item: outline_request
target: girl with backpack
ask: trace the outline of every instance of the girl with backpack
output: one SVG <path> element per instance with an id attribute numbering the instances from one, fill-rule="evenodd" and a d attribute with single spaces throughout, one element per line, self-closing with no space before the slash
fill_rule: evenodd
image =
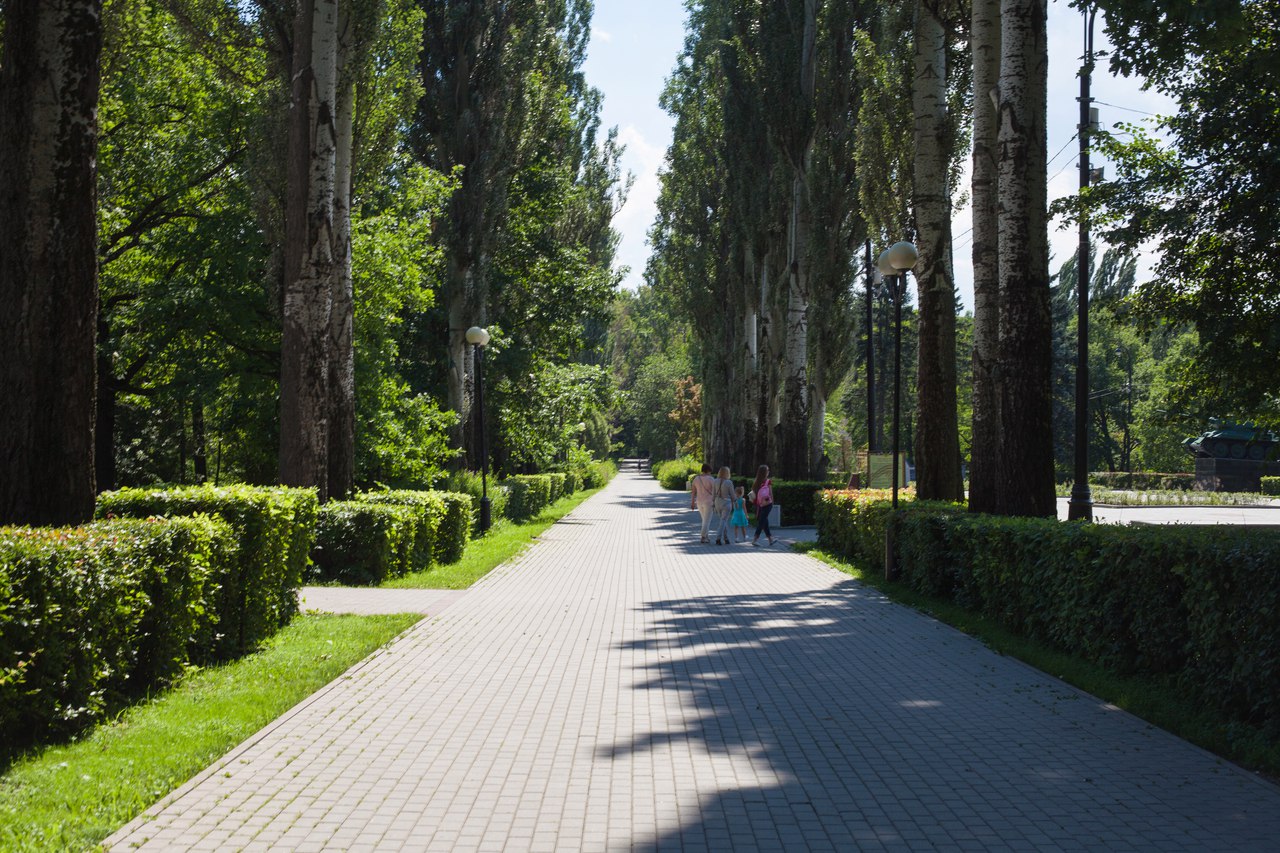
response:
<path id="1" fill-rule="evenodd" d="M 751 492 L 749 496 L 755 505 L 757 514 L 756 530 L 751 544 L 758 546 L 758 541 L 762 532 L 766 535 L 769 545 L 773 545 L 774 541 L 769 524 L 770 511 L 774 503 L 774 498 L 772 490 L 772 482 L 769 476 L 769 466 L 761 465 L 758 470 Z"/>

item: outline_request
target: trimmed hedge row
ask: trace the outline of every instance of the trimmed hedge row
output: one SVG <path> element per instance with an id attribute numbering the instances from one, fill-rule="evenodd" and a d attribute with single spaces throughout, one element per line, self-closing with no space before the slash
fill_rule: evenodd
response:
<path id="1" fill-rule="evenodd" d="M 679 459 L 664 461 L 656 466 L 653 473 L 662 488 L 670 490 L 687 490 L 689 479 L 701 471 L 701 463 L 687 457 Z"/>
<path id="2" fill-rule="evenodd" d="M 579 471 L 582 481 L 582 489 L 593 489 L 605 486 L 618 474 L 618 468 L 616 463 L 610 460 L 605 460 L 593 462 Z"/>
<path id="3" fill-rule="evenodd" d="M 459 560 L 470 538 L 473 512 L 471 497 L 467 494 L 438 491 L 393 490 L 358 494 L 352 501 L 328 503 L 321 508 L 318 524 L 316 548 L 313 552 L 314 578 L 354 585 L 376 585 L 387 579 Z"/>
<path id="4" fill-rule="evenodd" d="M 1273 496 L 1280 496 L 1280 476 L 1265 476 L 1261 478 L 1261 484 L 1260 489 L 1262 494 Z"/>
<path id="5" fill-rule="evenodd" d="M 1089 483 L 1113 489 L 1131 489 L 1153 491 L 1193 490 L 1195 486 L 1195 475 L 1191 473 L 1116 472 L 1090 472 Z"/>
<path id="6" fill-rule="evenodd" d="M 176 677 L 188 664 L 214 661 L 226 647 L 217 642 L 220 619 L 236 622 L 235 614 L 218 608 L 219 589 L 233 584 L 241 568 L 232 529 L 224 522 L 201 516 L 193 518 L 105 521 L 77 528 L 0 528 L 0 730 L 6 734 L 1 754 L 80 729 L 120 704 Z"/>
<path id="7" fill-rule="evenodd" d="M 826 492 L 819 513 L 819 540 L 824 548 L 872 565 L 883 560 L 884 536 L 891 523 L 896 527 L 898 565 L 903 582 L 922 592 L 946 598 L 997 619 L 1019 634 L 1054 645 L 1119 672 L 1170 677 L 1220 712 L 1280 734 L 1280 572 L 1280 534 L 1235 527 L 1139 526 L 1064 523 L 1049 519 L 1017 519 L 968 514 L 955 507 L 918 505 L 893 512 L 881 501 L 859 499 L 846 492 Z"/>
<path id="8" fill-rule="evenodd" d="M 223 578 L 215 607 L 219 617 L 218 658 L 229 659 L 254 649 L 294 617 L 298 608 L 297 595 L 315 538 L 318 499 L 313 489 L 238 486 L 203 486 L 162 489 L 125 489 L 99 495 L 96 512 L 98 518 L 123 517 L 187 517 L 205 513 L 222 519 L 230 525 L 238 544 L 239 566 L 234 576 Z"/>
<path id="9" fill-rule="evenodd" d="M 507 518 L 518 522 L 527 520 L 535 516 L 551 503 L 552 483 L 550 475 L 515 475 L 503 481 L 509 490 L 507 509 Z"/>

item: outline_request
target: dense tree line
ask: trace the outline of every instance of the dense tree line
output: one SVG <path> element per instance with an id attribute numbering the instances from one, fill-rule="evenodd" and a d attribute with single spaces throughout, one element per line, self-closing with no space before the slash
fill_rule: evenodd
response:
<path id="1" fill-rule="evenodd" d="M 589 0 L 511 3 L 452 0 L 104 0 L 45 4 L 4 3 L 0 80 L 5 119 L 0 135 L 0 219 L 13 236 L 0 253 L 4 343 L 3 521 L 75 521 L 91 512 L 94 491 L 130 483 L 246 480 L 310 485 L 337 497 L 358 484 L 424 485 L 460 462 L 473 380 L 469 348 L 457 345 L 466 326 L 487 325 L 493 337 L 487 365 L 496 465 L 511 470 L 553 465 L 590 443 L 599 455 L 609 452 L 605 416 L 613 398 L 600 348 L 614 286 L 612 218 L 625 193 L 614 135 L 600 130 L 600 97 L 580 73 L 593 9 Z M 545 405 L 574 420 L 531 418 L 524 405 L 532 387 L 567 386 Z"/>

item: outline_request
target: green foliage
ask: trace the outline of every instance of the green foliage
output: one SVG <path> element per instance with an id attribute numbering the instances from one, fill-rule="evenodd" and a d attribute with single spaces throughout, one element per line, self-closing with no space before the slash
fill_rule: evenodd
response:
<path id="1" fill-rule="evenodd" d="M 1261 478 L 1261 493 L 1265 495 L 1280 496 L 1280 477 L 1275 477 L 1267 476 Z"/>
<path id="2" fill-rule="evenodd" d="M 330 501 L 319 508 L 315 546 L 312 551 L 313 578 L 320 581 L 338 581 L 345 585 L 377 585 L 388 578 L 401 576 L 415 569 L 427 567 L 434 539 L 433 523 L 438 523 L 439 516 L 434 516 L 425 508 L 420 509 L 399 504 L 388 504 L 360 501 Z M 420 562 L 425 547 L 428 562 Z"/>
<path id="3" fill-rule="evenodd" d="M 1110 489 L 1157 490 L 1165 491 L 1172 490 L 1192 490 L 1195 486 L 1195 474 L 1175 474 L 1144 472 L 1090 472 L 1089 482 Z"/>
<path id="4" fill-rule="evenodd" d="M 430 564 L 446 565 L 457 561 L 461 556 L 471 535 L 473 515 L 478 498 L 474 500 L 469 493 L 458 491 L 419 491 L 394 490 L 379 492 L 365 492 L 356 496 L 356 501 L 406 505 L 432 516 L 432 543 L 428 549 L 425 545 L 418 550 L 422 558 L 419 568 L 424 568 Z"/>
<path id="5" fill-rule="evenodd" d="M 229 526 L 203 516 L 183 519 L 106 521 L 71 529 L 0 528 L 0 730 L 7 732 L 1 754 L 53 736 L 74 732 L 127 700 L 176 677 L 192 662 L 206 662 L 214 656 L 214 639 L 219 620 L 236 616 L 216 609 L 215 602 L 221 586 L 233 585 L 240 566 Z"/>
<path id="6" fill-rule="evenodd" d="M 99 495 L 96 513 L 98 518 L 125 517 L 186 517 L 201 514 L 216 516 L 231 525 L 238 545 L 238 568 L 234 576 L 223 579 L 216 603 L 220 635 L 216 644 L 217 657 L 227 659 L 252 650 L 295 616 L 298 606 L 297 595 L 314 541 L 318 500 L 313 489 L 239 486 L 219 487 L 205 486 L 150 490 L 126 489 Z"/>
<path id="7" fill-rule="evenodd" d="M 702 463 L 689 457 L 685 457 L 660 463 L 653 468 L 653 473 L 662 488 L 672 490 L 688 490 L 690 478 L 700 472 Z"/>
<path id="8" fill-rule="evenodd" d="M 593 489 L 602 487 L 610 482 L 618 473 L 617 464 L 609 460 L 604 460 L 591 463 L 582 469 L 583 489 Z"/>
<path id="9" fill-rule="evenodd" d="M 551 478 L 547 475 L 516 475 L 503 482 L 509 489 L 506 517 L 513 521 L 522 522 L 533 518 L 551 503 Z"/>
<path id="10" fill-rule="evenodd" d="M 1200 342 L 1179 385 L 1184 394 L 1203 394 L 1215 399 L 1218 416 L 1279 418 L 1272 365 L 1280 358 L 1280 253 L 1275 252 L 1275 235 L 1280 228 L 1280 176 L 1271 147 L 1257 142 L 1280 136 L 1280 110 L 1275 109 L 1276 68 L 1280 67 L 1280 3 L 1276 1 L 1165 4 L 1153 16 L 1151 4 L 1118 0 L 1104 4 L 1109 33 L 1119 48 L 1111 56 L 1116 68 L 1146 70 L 1151 85 L 1178 101 L 1175 115 L 1154 118 L 1152 127 L 1121 123 L 1095 140 L 1094 147 L 1115 164 L 1115 174 L 1082 197 L 1061 204 L 1078 214 L 1086 210 L 1109 242 L 1133 249 L 1155 242 L 1158 260 L 1151 280 L 1142 284 L 1131 301 L 1144 327 L 1195 326 Z"/>
<path id="11" fill-rule="evenodd" d="M 678 426 L 670 416 L 677 408 L 676 386 L 678 382 L 690 376 L 691 368 L 687 357 L 681 354 L 656 353 L 645 358 L 634 370 L 634 379 L 625 395 L 619 414 L 619 419 L 623 440 L 628 452 L 658 460 L 674 459 L 677 454 Z"/>
<path id="12" fill-rule="evenodd" d="M 566 475 L 562 473 L 551 473 L 547 475 L 550 481 L 550 488 L 549 503 L 554 503 L 561 497 L 567 494 L 565 489 L 566 483 Z"/>
<path id="13" fill-rule="evenodd" d="M 1280 734 L 1280 624 L 1273 618 L 1280 601 L 1280 534 L 1228 527 L 1128 526 L 1061 523 L 1055 520 L 1002 518 L 920 505 L 894 513 L 885 503 L 847 492 L 827 492 L 819 506 L 819 537 L 823 547 L 873 565 L 881 557 L 886 529 L 893 526 L 902 581 L 917 591 L 945 598 L 992 617 L 1022 636 L 1045 642 L 1116 671 L 1173 678 L 1206 705 L 1235 718 Z"/>
<path id="14" fill-rule="evenodd" d="M 0 849 L 28 853 L 98 849 L 99 842 L 232 749 L 420 619 L 419 615 L 369 616 L 309 615 L 303 616 L 273 638 L 263 652 L 224 666 L 193 672 L 176 687 L 135 706 L 72 741 L 23 756 L 0 775 Z"/>
<path id="15" fill-rule="evenodd" d="M 471 532 L 472 537 L 479 536 L 479 515 L 480 501 L 486 493 L 490 501 L 491 520 L 507 517 L 507 505 L 509 498 L 509 487 L 505 484 L 489 477 L 486 490 L 480 474 L 472 471 L 456 471 L 450 473 L 440 486 L 445 491 L 469 495 L 473 506 Z"/>
<path id="16" fill-rule="evenodd" d="M 500 419 L 499 439 L 507 458 L 507 469 L 545 471 L 553 468 L 579 445 L 587 430 L 587 423 L 595 413 L 608 413 L 613 408 L 615 392 L 610 376 L 604 368 L 585 364 L 559 365 L 544 362 L 528 375 L 500 381 L 497 390 Z"/>

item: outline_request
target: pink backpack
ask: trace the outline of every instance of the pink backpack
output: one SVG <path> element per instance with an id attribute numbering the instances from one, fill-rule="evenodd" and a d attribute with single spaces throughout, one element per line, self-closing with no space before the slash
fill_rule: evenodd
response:
<path id="1" fill-rule="evenodd" d="M 773 502 L 773 496 L 771 486 L 771 480 L 766 479 L 757 492 L 755 500 L 757 505 L 771 505 Z"/>

